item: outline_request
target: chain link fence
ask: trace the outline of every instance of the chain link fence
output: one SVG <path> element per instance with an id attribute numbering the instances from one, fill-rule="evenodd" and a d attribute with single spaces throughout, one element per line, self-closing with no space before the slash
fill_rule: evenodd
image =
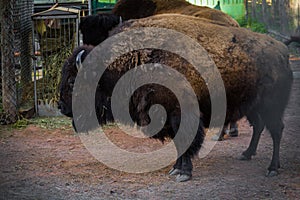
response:
<path id="1" fill-rule="evenodd" d="M 31 31 L 32 33 L 31 16 L 33 13 L 33 0 L 7 0 L 2 1 L 1 10 L 1 17 L 0 21 L 1 31 L 1 65 L 0 84 L 1 88 L 0 93 L 0 123 L 2 124 L 15 122 L 19 114 L 24 115 L 32 115 L 34 110 L 33 88 L 32 75 L 32 67 L 31 54 L 32 50 Z"/>

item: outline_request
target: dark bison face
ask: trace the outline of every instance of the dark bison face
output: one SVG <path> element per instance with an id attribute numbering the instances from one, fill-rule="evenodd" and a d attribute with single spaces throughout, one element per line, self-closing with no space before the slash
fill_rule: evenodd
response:
<path id="1" fill-rule="evenodd" d="M 92 49 L 93 47 L 91 46 L 83 45 L 74 50 L 73 54 L 66 60 L 62 69 L 61 81 L 60 86 L 60 99 L 58 105 L 59 110 L 60 109 L 61 113 L 69 117 L 73 117 L 72 108 L 72 96 L 73 88 L 77 74 L 79 65 L 81 65 L 81 64 L 85 58 Z"/>
<path id="2" fill-rule="evenodd" d="M 115 27 L 121 22 L 120 17 L 117 16 L 112 14 L 99 14 L 97 15 L 92 15 L 82 18 L 79 28 L 83 36 L 83 42 L 84 44 L 96 46 L 106 39 L 109 35 L 109 31 L 113 29 Z"/>

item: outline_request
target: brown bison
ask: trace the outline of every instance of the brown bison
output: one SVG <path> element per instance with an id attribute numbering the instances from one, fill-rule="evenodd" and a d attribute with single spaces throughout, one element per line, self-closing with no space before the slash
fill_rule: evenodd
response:
<path id="1" fill-rule="evenodd" d="M 239 27 L 239 24 L 232 18 L 228 15 L 219 10 L 212 9 L 208 7 L 200 6 L 193 5 L 185 0 L 119 0 L 112 10 L 112 13 L 118 16 L 120 16 L 125 20 L 142 18 L 158 14 L 170 13 L 188 15 L 206 19 L 210 20 L 214 23 L 218 23 L 222 25 L 229 26 Z"/>
<path id="2" fill-rule="evenodd" d="M 271 163 L 268 168 L 267 177 L 276 175 L 280 166 L 279 159 L 279 150 L 283 127 L 282 116 L 288 101 L 292 80 L 292 73 L 289 66 L 288 53 L 286 46 L 268 36 L 252 32 L 246 29 L 230 26 L 222 26 L 204 19 L 200 19 L 196 17 L 176 14 L 163 14 L 141 19 L 127 21 L 112 30 L 111 35 L 143 27 L 153 27 L 170 29 L 185 34 L 199 43 L 208 53 L 215 63 L 222 77 L 226 91 L 227 105 L 225 124 L 236 121 L 245 115 L 253 127 L 253 135 L 248 149 L 242 153 L 240 159 L 249 160 L 255 155 L 261 133 L 265 127 L 269 130 L 273 141 L 273 154 Z M 191 178 L 192 172 L 192 165 L 191 158 L 197 154 L 203 141 L 204 135 L 203 129 L 210 124 L 211 108 L 210 96 L 205 83 L 202 77 L 189 62 L 172 53 L 157 49 L 146 49 L 125 54 L 113 62 L 107 69 L 99 81 L 96 94 L 96 112 L 100 123 L 106 123 L 106 117 L 111 115 L 109 103 L 113 88 L 121 77 L 129 70 L 142 64 L 153 63 L 160 63 L 168 66 L 184 75 L 191 85 L 197 96 L 201 114 L 200 122 L 197 133 L 190 147 L 177 160 L 170 173 L 171 175 L 178 174 L 177 181 L 185 181 Z M 164 87 L 156 84 L 149 84 L 138 89 L 133 95 L 130 102 L 129 109 L 133 120 L 141 126 L 148 124 L 151 120 L 148 114 L 152 105 L 159 104 L 165 106 L 167 117 L 164 128 L 152 137 L 162 140 L 166 138 L 174 138 L 179 127 L 181 118 L 180 106 L 173 93 Z M 60 106 L 63 114 L 72 116 L 72 87 L 77 73 L 76 60 L 83 60 L 90 49 L 86 47 L 80 47 L 64 65 L 62 73 Z M 199 117 L 191 110 L 190 115 L 191 119 Z M 186 136 L 192 135 L 186 127 Z M 184 90 L 179 81 L 178 88 Z M 77 52 L 83 52 L 81 57 Z M 106 110 L 103 115 L 104 106 Z M 141 38 L 146 40 L 150 38 Z"/>

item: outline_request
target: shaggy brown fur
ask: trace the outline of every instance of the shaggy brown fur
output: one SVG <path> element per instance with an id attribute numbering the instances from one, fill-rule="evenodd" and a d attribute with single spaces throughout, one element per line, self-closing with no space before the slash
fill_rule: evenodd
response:
<path id="1" fill-rule="evenodd" d="M 112 11 L 114 15 L 122 16 L 123 20 L 133 19 L 137 19 L 146 17 L 157 14 L 170 13 L 174 13 L 188 15 L 211 20 L 227 26 L 239 27 L 239 24 L 232 18 L 228 15 L 218 10 L 212 9 L 208 7 L 198 6 L 191 4 L 185 0 L 119 0 L 115 6 Z"/>
<path id="2" fill-rule="evenodd" d="M 218 67 L 222 76 L 225 86 L 227 92 L 228 110 L 233 112 L 228 112 L 228 122 L 236 120 L 240 117 L 240 112 L 235 110 L 238 104 L 248 107 L 247 104 L 257 98 L 257 92 L 261 90 L 259 86 L 265 87 L 264 82 L 270 81 L 270 84 L 280 77 L 282 70 L 289 70 L 289 68 L 283 67 L 288 65 L 287 60 L 288 52 L 286 47 L 282 44 L 265 35 L 254 33 L 242 28 L 228 28 L 223 26 L 219 26 L 209 23 L 205 19 L 201 20 L 194 17 L 171 14 L 164 14 L 126 23 L 120 28 L 115 29 L 113 33 L 139 27 L 156 27 L 172 29 L 185 34 L 197 40 L 208 52 Z M 198 73 L 186 63 L 174 62 L 175 57 L 169 56 L 167 60 L 164 54 L 157 52 L 156 61 L 171 66 L 185 75 L 197 93 L 204 97 L 202 101 L 206 101 L 208 96 L 208 92 L 202 79 L 198 77 L 189 75 Z M 115 67 L 123 67 L 121 70 L 128 71 L 123 65 L 115 65 Z M 272 74 L 271 70 L 274 71 L 279 74 Z M 282 56 L 276 57 L 277 53 Z M 153 58 L 153 51 L 151 55 Z M 268 66 L 274 67 L 272 69 Z"/>

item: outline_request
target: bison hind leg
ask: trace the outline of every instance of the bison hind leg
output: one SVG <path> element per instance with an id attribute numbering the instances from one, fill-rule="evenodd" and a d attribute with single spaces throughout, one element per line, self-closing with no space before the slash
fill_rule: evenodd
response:
<path id="1" fill-rule="evenodd" d="M 281 109 L 277 110 L 275 106 L 264 106 L 264 109 L 254 109 L 247 117 L 250 123 L 253 127 L 253 132 L 250 144 L 246 151 L 245 150 L 239 158 L 241 160 L 250 160 L 252 156 L 256 154 L 256 151 L 260 137 L 260 136 L 265 126 L 270 133 L 273 141 L 273 152 L 272 159 L 267 171 L 266 176 L 270 177 L 278 175 L 278 168 L 280 168 L 279 153 L 280 143 L 282 135 L 283 127 L 284 127 L 283 123 L 281 119 L 282 114 Z"/>
<path id="2" fill-rule="evenodd" d="M 260 137 L 263 130 L 265 126 L 265 123 L 261 116 L 258 112 L 255 111 L 247 115 L 247 119 L 248 119 L 253 128 L 253 132 L 251 140 L 248 148 L 244 151 L 240 157 L 237 158 L 240 160 L 251 160 L 252 156 L 256 155 L 256 152 Z"/>
<path id="3" fill-rule="evenodd" d="M 271 119 L 267 122 L 266 126 L 270 133 L 273 141 L 273 152 L 272 159 L 267 171 L 266 176 L 270 177 L 275 176 L 278 174 L 278 168 L 280 168 L 280 161 L 279 156 L 280 142 L 282 137 L 282 133 L 284 126 L 282 121 L 283 120 L 274 118 L 272 119 Z"/>

